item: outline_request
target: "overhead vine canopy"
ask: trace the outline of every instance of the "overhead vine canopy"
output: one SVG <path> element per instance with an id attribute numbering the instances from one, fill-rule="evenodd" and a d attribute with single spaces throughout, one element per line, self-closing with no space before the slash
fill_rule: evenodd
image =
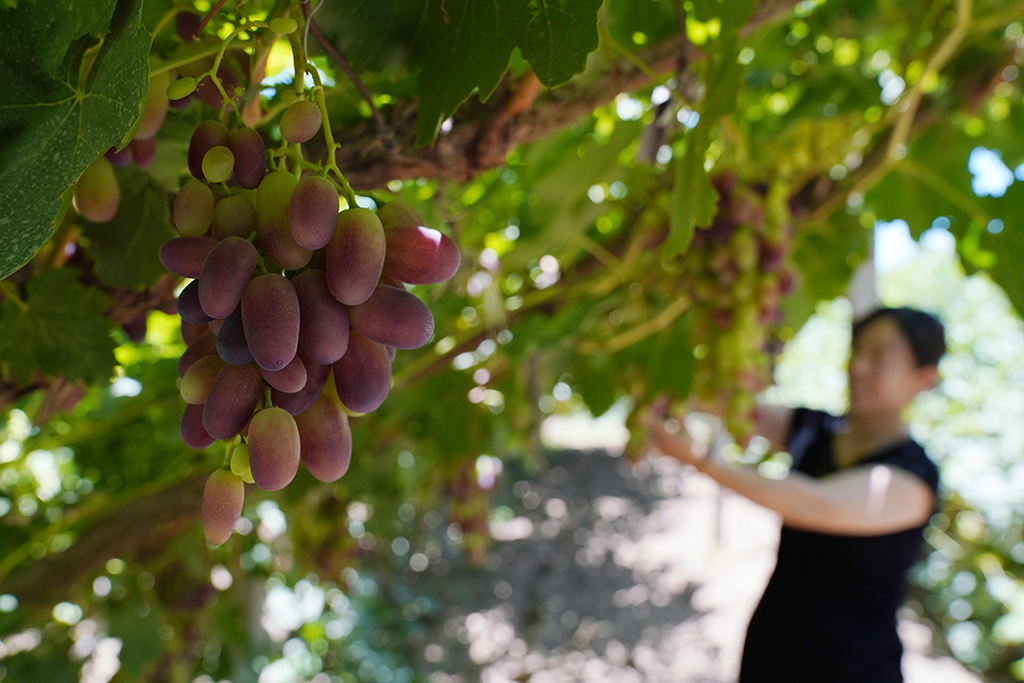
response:
<path id="1" fill-rule="evenodd" d="M 767 380 L 769 357 L 801 327 L 819 301 L 843 294 L 855 267 L 869 257 L 875 222 L 903 219 L 914 237 L 935 226 L 950 231 L 965 269 L 985 272 L 1024 311 L 1024 2 L 1007 0 L 890 3 L 861 0 L 607 0 L 357 2 L 106 0 L 88 3 L 0 0 L 0 277 L 0 402 L 7 426 L 0 452 L 0 593 L 17 599 L 3 615 L 5 632 L 28 628 L 64 600 L 111 618 L 111 633 L 139 625 L 87 589 L 98 577 L 130 583 L 133 598 L 161 606 L 145 624 L 170 625 L 180 651 L 189 650 L 188 613 L 225 615 L 230 608 L 202 597 L 217 562 L 243 573 L 316 571 L 328 581 L 344 568 L 386 562 L 391 539 L 415 535 L 420 513 L 444 505 L 465 533 L 454 544 L 475 561 L 486 555 L 489 495 L 474 472 L 482 454 L 539 466 L 539 423 L 550 412 L 583 405 L 598 415 L 622 398 L 641 408 L 662 391 L 719 399 L 742 437 L 751 397 Z M 198 123 L 217 118 L 257 129 L 275 158 L 339 169 L 341 195 L 372 209 L 400 197 L 460 247 L 462 264 L 450 282 L 414 288 L 437 322 L 432 342 L 417 351 L 398 352 L 388 402 L 370 415 L 352 420 L 352 467 L 338 483 L 322 484 L 303 471 L 285 492 L 255 498 L 277 501 L 290 523 L 290 544 L 261 559 L 260 540 L 244 533 L 211 552 L 198 531 L 203 481 L 223 461 L 224 449 L 191 450 L 180 442 L 177 360 L 185 350 L 175 311 L 176 278 L 162 267 L 158 249 L 175 235 L 172 198 L 189 179 L 189 142 Z M 110 222 L 90 222 L 73 199 L 77 180 L 109 150 L 133 149 L 136 163 L 116 168 L 120 205 Z M 327 129 L 298 148 L 282 142 L 281 116 L 294 97 L 293 76 L 311 62 Z M 148 102 L 179 78 L 201 80 L 191 101 L 176 100 L 152 137 L 139 136 Z M 158 640 L 134 659 L 132 676 L 152 672 L 163 651 Z M 377 510 L 353 532 L 341 524 L 354 501 Z M 286 36 L 268 22 L 291 17 L 300 29 Z M 1007 667 L 1012 655 L 989 654 L 991 668 Z M 224 93 L 202 75 L 217 72 Z"/>

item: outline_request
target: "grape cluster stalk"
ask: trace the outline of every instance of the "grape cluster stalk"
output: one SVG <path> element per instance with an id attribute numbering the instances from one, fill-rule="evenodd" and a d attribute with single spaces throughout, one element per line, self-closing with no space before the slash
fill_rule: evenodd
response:
<path id="1" fill-rule="evenodd" d="M 684 272 L 693 295 L 693 340 L 698 356 L 694 376 L 693 392 L 702 405 L 723 417 L 726 428 L 741 446 L 746 446 L 754 432 L 756 395 L 767 387 L 770 377 L 769 337 L 772 327 L 781 321 L 780 298 L 792 291 L 795 281 L 793 271 L 787 262 L 790 236 L 786 221 L 766 219 L 757 199 L 746 197 L 729 187 L 721 187 L 722 198 L 715 221 L 708 229 L 698 229 L 684 263 Z"/>
<path id="2" fill-rule="evenodd" d="M 269 153 L 261 133 L 245 125 L 231 130 L 219 119 L 203 121 L 192 134 L 187 157 L 191 179 L 183 184 L 173 201 L 172 222 L 179 235 L 162 244 L 159 256 L 167 270 L 189 280 L 176 301 L 186 348 L 178 363 L 181 395 L 187 404 L 181 423 L 181 438 L 190 447 L 201 450 L 220 440 L 226 443 L 225 466 L 209 476 L 204 493 L 204 533 L 215 546 L 228 540 L 241 513 L 246 482 L 267 490 L 280 490 L 294 479 L 301 463 L 319 481 L 331 482 L 346 474 L 353 451 L 349 418 L 377 410 L 389 392 L 396 349 L 416 349 L 433 337 L 434 320 L 428 306 L 406 286 L 440 283 L 452 277 L 460 265 L 460 250 L 447 235 L 425 226 L 420 216 L 403 200 L 378 201 L 376 211 L 361 207 L 335 165 L 323 169 L 302 159 L 300 146 L 322 130 L 331 144 L 326 113 L 314 92 L 296 91 L 279 122 L 283 148 Z M 171 100 L 195 91 L 196 79 L 186 76 L 169 85 Z"/>

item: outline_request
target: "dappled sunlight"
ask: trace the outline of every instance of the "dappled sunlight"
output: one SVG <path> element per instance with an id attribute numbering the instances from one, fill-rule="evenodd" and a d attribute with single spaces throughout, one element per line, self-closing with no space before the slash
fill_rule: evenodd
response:
<path id="1" fill-rule="evenodd" d="M 719 498 L 716 486 L 701 477 L 689 475 L 677 463 L 661 457 L 633 464 L 603 451 L 554 453 L 550 470 L 538 479 L 521 479 L 514 484 L 513 516 L 491 525 L 494 542 L 483 571 L 455 566 L 441 578 L 428 570 L 412 589 L 439 601 L 444 618 L 428 627 L 421 662 L 431 670 L 431 682 L 529 680 L 533 681 L 622 680 L 648 681 L 727 680 L 736 674 L 744 624 L 770 572 L 778 524 L 774 516 L 733 495 Z"/>

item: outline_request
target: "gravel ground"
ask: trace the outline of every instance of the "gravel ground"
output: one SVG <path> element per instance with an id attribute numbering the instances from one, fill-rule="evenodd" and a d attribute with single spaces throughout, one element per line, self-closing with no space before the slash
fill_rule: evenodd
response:
<path id="1" fill-rule="evenodd" d="M 424 639 L 417 646 L 419 670 L 433 683 L 615 681 L 619 683 L 730 683 L 737 675 L 744 629 L 774 565 L 779 526 L 777 516 L 729 492 L 722 492 L 714 482 L 665 458 L 651 458 L 635 467 L 605 451 L 567 451 L 552 453 L 551 468 L 539 479 L 521 478 L 512 486 L 516 498 L 497 502 L 511 506 L 515 517 L 491 528 L 495 542 L 482 570 L 442 563 L 444 573 L 427 571 L 412 588 L 415 593 L 429 597 L 437 607 Z M 931 654 L 931 636 L 926 626 L 904 617 L 899 628 L 907 650 L 903 667 L 907 683 L 976 683 L 981 680 L 950 658 Z"/>

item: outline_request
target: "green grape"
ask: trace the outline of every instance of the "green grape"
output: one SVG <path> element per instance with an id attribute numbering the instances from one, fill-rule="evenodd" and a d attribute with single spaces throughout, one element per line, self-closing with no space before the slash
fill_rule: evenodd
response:
<path id="1" fill-rule="evenodd" d="M 252 484 L 254 483 L 251 471 L 248 445 L 244 443 L 240 443 L 233 449 L 230 461 L 231 472 L 242 479 L 245 483 Z"/>
<path id="2" fill-rule="evenodd" d="M 287 89 L 280 93 L 280 100 L 284 105 L 289 106 L 298 100 L 299 95 L 295 90 L 291 89 Z"/>
<path id="3" fill-rule="evenodd" d="M 270 20 L 269 25 L 274 32 L 285 35 L 290 34 L 297 30 L 298 26 L 297 22 L 293 19 L 289 18 L 275 18 Z"/>
<path id="4" fill-rule="evenodd" d="M 180 389 L 181 396 L 188 404 L 203 404 L 206 400 L 210 389 L 218 373 L 225 363 L 217 354 L 202 357 L 190 366 L 182 378 Z"/>
<path id="5" fill-rule="evenodd" d="M 213 183 L 218 183 L 226 181 L 232 174 L 235 159 L 233 154 L 228 147 L 221 145 L 213 147 L 205 153 L 202 163 L 202 167 L 203 173 L 207 180 Z"/>
<path id="6" fill-rule="evenodd" d="M 282 117 L 280 124 L 280 131 L 283 139 L 291 143 L 304 143 L 313 137 L 320 128 L 322 123 L 322 115 L 316 104 L 309 101 L 301 100 L 290 105 Z"/>
<path id="7" fill-rule="evenodd" d="M 229 539 L 241 514 L 244 498 L 244 483 L 238 476 L 226 470 L 218 470 L 211 474 L 204 489 L 203 502 L 203 523 L 206 540 L 212 545 L 221 545 Z"/>
<path id="8" fill-rule="evenodd" d="M 201 236 L 210 228 L 213 219 L 214 205 L 214 194 L 208 186 L 199 181 L 194 180 L 185 184 L 178 193 L 174 202 L 173 217 L 174 223 L 180 233 L 185 236 Z"/>
<path id="9" fill-rule="evenodd" d="M 166 92 L 168 87 L 169 77 L 168 72 L 162 72 L 150 78 L 150 86 L 145 109 L 134 139 L 139 140 L 148 140 L 153 138 L 160 129 L 164 121 L 169 105 L 169 100 Z"/>
<path id="10" fill-rule="evenodd" d="M 290 483 L 297 473 L 301 453 L 300 436 L 294 418 L 285 410 L 275 407 L 260 410 L 252 419 L 249 428 L 250 467 L 256 484 L 265 490 L 278 490 Z"/>
<path id="11" fill-rule="evenodd" d="M 175 81 L 168 86 L 166 92 L 167 97 L 171 100 L 178 100 L 188 96 L 196 90 L 197 84 L 196 79 L 190 76 L 186 76 Z"/>
<path id="12" fill-rule="evenodd" d="M 120 199 L 120 193 L 118 184 L 112 164 L 102 155 L 77 181 L 74 194 L 74 204 L 79 213 L 87 220 L 94 223 L 101 223 L 109 221 L 116 215 Z"/>

